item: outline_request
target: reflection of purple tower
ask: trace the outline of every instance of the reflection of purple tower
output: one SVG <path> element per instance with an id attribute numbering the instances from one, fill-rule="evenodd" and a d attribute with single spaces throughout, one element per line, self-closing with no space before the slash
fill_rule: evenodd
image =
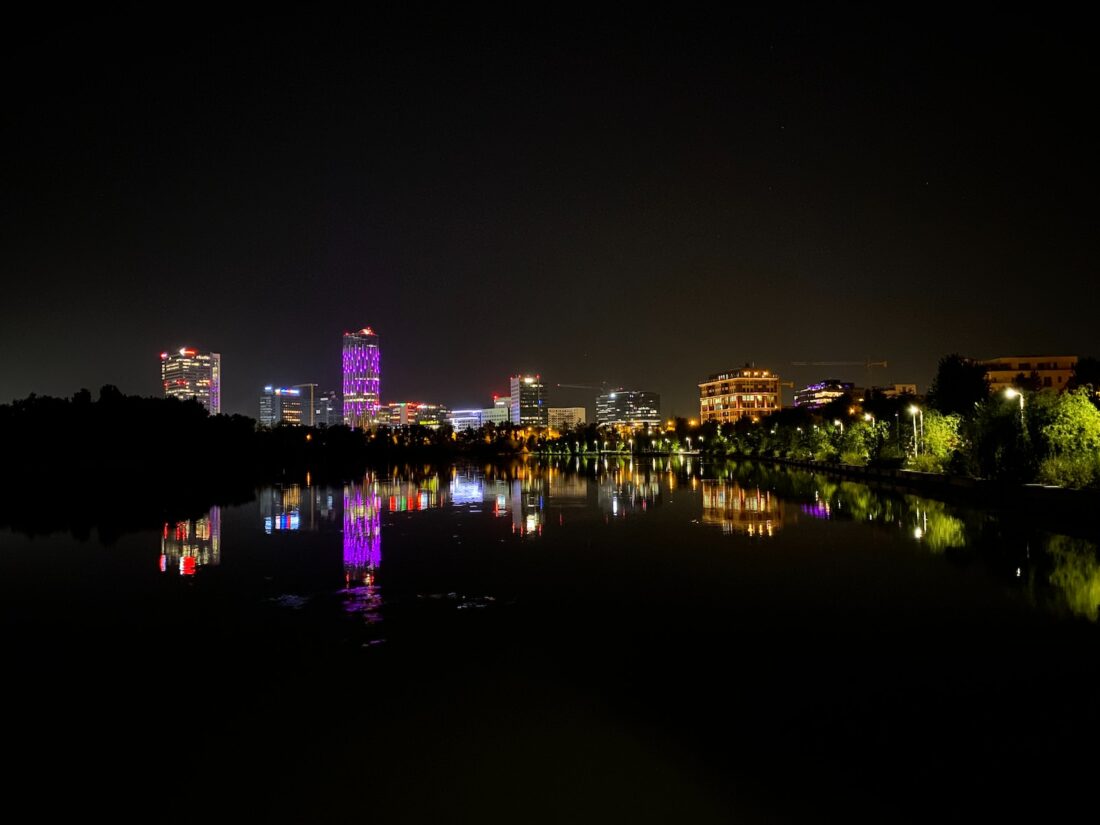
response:
<path id="1" fill-rule="evenodd" d="M 373 426 L 378 422 L 380 407 L 380 353 L 378 337 L 369 326 L 357 332 L 344 334 L 342 361 L 343 387 L 343 422 L 354 429 L 361 429 Z"/>
<path id="2" fill-rule="evenodd" d="M 357 484 L 345 484 L 344 489 L 343 550 L 345 578 L 348 583 L 361 582 L 368 585 L 373 584 L 374 574 L 381 561 L 381 498 L 373 482 L 364 482 Z"/>

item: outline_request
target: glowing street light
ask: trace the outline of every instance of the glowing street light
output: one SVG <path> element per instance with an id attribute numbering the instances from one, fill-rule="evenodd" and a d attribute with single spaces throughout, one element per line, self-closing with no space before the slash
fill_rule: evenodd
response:
<path id="1" fill-rule="evenodd" d="M 844 427 L 843 423 L 840 419 L 836 419 L 833 423 L 837 427 L 839 428 L 841 435 L 843 435 Z"/>
<path id="2" fill-rule="evenodd" d="M 915 405 L 911 405 L 908 410 L 913 418 L 914 438 L 914 454 L 919 456 L 922 440 L 923 442 L 923 411 Z M 920 437 L 918 438 L 917 420 L 919 415 L 920 421 Z"/>
<path id="3" fill-rule="evenodd" d="M 1017 398 L 1018 396 L 1019 402 L 1021 427 L 1024 427 L 1024 404 L 1025 406 L 1024 394 L 1012 387 L 1009 387 L 1004 390 L 1004 395 L 1009 399 Z"/>

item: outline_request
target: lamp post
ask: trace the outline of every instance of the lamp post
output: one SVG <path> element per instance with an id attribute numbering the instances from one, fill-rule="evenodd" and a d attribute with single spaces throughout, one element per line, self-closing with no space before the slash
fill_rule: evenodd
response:
<path id="1" fill-rule="evenodd" d="M 1022 430 L 1024 426 L 1024 406 L 1025 402 L 1023 393 L 1011 387 L 1004 389 L 1004 394 L 1008 399 L 1019 398 L 1020 420 Z"/>
<path id="2" fill-rule="evenodd" d="M 923 411 L 915 405 L 911 405 L 908 410 L 913 417 L 914 439 L 914 455 L 919 455 L 923 438 Z M 917 421 L 918 415 L 920 418 L 920 435 L 918 439 L 918 428 Z"/>
<path id="3" fill-rule="evenodd" d="M 839 419 L 837 419 L 832 423 L 839 428 L 841 436 L 843 436 L 844 429 L 843 422 Z"/>

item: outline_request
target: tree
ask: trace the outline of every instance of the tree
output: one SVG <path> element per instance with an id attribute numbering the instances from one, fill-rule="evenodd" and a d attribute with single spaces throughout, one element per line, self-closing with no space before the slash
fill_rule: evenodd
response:
<path id="1" fill-rule="evenodd" d="M 973 415 L 976 405 L 989 397 L 989 388 L 986 372 L 986 367 L 979 363 L 956 353 L 941 357 L 929 394 L 929 402 L 933 408 L 945 414 Z"/>
<path id="2" fill-rule="evenodd" d="M 1092 402 L 1095 406 L 1100 407 L 1100 358 L 1085 356 L 1078 359 L 1068 385 L 1068 389 L 1076 389 L 1082 387 L 1090 387 L 1093 391 L 1090 397 Z"/>

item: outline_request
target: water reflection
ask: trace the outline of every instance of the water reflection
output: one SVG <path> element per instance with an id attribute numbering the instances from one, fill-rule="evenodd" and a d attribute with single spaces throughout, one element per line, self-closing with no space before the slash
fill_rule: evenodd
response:
<path id="1" fill-rule="evenodd" d="M 535 460 L 476 466 L 449 467 L 442 473 L 430 465 L 393 468 L 336 486 L 286 484 L 259 491 L 257 529 L 284 548 L 309 533 L 342 534 L 333 551 L 342 554 L 342 583 L 350 609 L 377 615 L 381 604 L 382 534 L 395 519 L 418 518 L 421 512 L 451 510 L 484 541 L 572 541 L 561 530 L 577 530 L 570 535 L 589 542 L 594 536 L 583 533 L 637 518 L 654 521 L 655 529 L 681 531 L 691 522 L 717 527 L 728 536 L 781 541 L 786 532 L 831 530 L 830 522 L 856 523 L 892 537 L 889 541 L 958 560 L 980 560 L 993 576 L 1033 603 L 1097 621 L 1100 610 L 1100 567 L 1096 542 L 1036 531 L 1025 515 L 994 514 L 822 474 L 745 461 L 702 465 L 675 457 L 648 462 L 622 455 L 541 463 Z M 163 524 L 159 568 L 186 576 L 221 562 L 222 512 L 213 508 L 201 518 Z M 440 523 L 440 535 L 450 536 L 458 524 Z"/>
<path id="2" fill-rule="evenodd" d="M 162 529 L 160 558 L 159 563 L 161 572 L 177 572 L 181 575 L 193 576 L 200 567 L 219 565 L 220 561 L 221 545 L 221 517 L 220 508 L 212 507 L 207 514 L 199 518 L 164 524 Z"/>
<path id="3" fill-rule="evenodd" d="M 702 523 L 720 526 L 725 533 L 742 533 L 749 536 L 770 537 L 783 525 L 783 513 L 780 500 L 768 490 L 757 487 L 744 487 L 732 482 L 703 480 L 702 485 Z"/>
<path id="4" fill-rule="evenodd" d="M 350 585 L 353 581 L 368 586 L 374 585 L 375 573 L 381 563 L 381 524 L 382 498 L 377 481 L 368 475 L 362 482 L 345 485 L 343 491 L 343 558 L 345 583 Z"/>
<path id="5" fill-rule="evenodd" d="M 1100 561 L 1096 544 L 1082 539 L 1059 535 L 1048 537 L 1046 550 L 1053 564 L 1049 577 L 1050 583 L 1060 591 L 1061 599 L 1072 614 L 1097 622 L 1100 611 Z"/>

